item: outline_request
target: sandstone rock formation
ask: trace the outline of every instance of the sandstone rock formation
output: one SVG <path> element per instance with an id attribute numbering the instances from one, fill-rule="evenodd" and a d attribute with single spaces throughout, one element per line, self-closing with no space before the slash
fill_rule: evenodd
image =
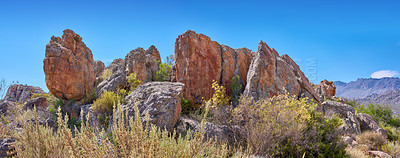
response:
<path id="1" fill-rule="evenodd" d="M 34 107 L 44 109 L 46 109 L 48 106 L 46 97 L 40 97 L 38 98 L 32 99 L 28 101 L 24 104 L 23 109 L 34 109 Z"/>
<path id="2" fill-rule="evenodd" d="M 361 133 L 360 124 L 355 114 L 355 109 L 349 105 L 338 102 L 332 101 L 326 101 L 322 103 L 322 109 L 325 113 L 325 116 L 330 117 L 334 117 L 338 116 L 339 117 L 343 120 L 345 124 L 340 127 L 340 130 L 346 134 L 352 135 L 353 134 L 359 134 Z"/>
<path id="3" fill-rule="evenodd" d="M 14 105 L 14 103 L 9 101 L 0 101 L 0 115 L 4 115 L 7 111 L 9 107 L 13 107 Z"/>
<path id="4" fill-rule="evenodd" d="M 45 93 L 40 87 L 36 87 L 19 84 L 13 84 L 15 85 L 11 85 L 8 89 L 5 97 L 4 100 L 15 102 L 23 102 L 28 101 L 31 97 L 33 93 L 43 94 Z"/>
<path id="5" fill-rule="evenodd" d="M 243 96 L 252 98 L 257 101 L 263 98 L 277 95 L 285 89 L 291 94 L 298 96 L 306 96 L 316 100 L 317 102 L 321 102 L 319 98 L 310 84 L 307 78 L 296 63 L 287 55 L 280 56 L 276 50 L 270 48 L 265 42 L 261 41 L 258 46 L 258 50 L 252 60 L 247 76 L 247 84 Z"/>
<path id="6" fill-rule="evenodd" d="M 322 80 L 320 84 L 315 86 L 315 91 L 319 96 L 321 100 L 323 100 L 327 98 L 333 98 L 331 97 L 335 96 L 336 92 L 336 88 L 335 84 L 331 81 L 324 80 L 323 82 Z"/>
<path id="7" fill-rule="evenodd" d="M 153 54 L 147 54 L 147 52 L 142 48 L 137 48 L 137 49 L 130 51 L 126 56 L 124 62 L 125 60 L 125 72 L 128 77 L 131 73 L 135 73 L 137 74 L 137 78 L 142 81 L 142 83 L 148 82 L 150 81 L 154 81 L 156 77 L 156 73 L 158 70 L 158 63 L 154 57 Z M 156 51 L 150 51 L 149 49 L 149 53 L 153 53 Z"/>
<path id="8" fill-rule="evenodd" d="M 360 126 L 362 131 L 366 131 L 368 130 L 381 133 L 384 137 L 386 137 L 388 136 L 388 132 L 381 127 L 369 114 L 360 113 L 356 115 L 358 116 L 357 117 L 360 122 Z"/>
<path id="9" fill-rule="evenodd" d="M 172 131 L 179 118 L 181 111 L 180 97 L 184 84 L 180 83 L 172 82 L 149 82 L 141 85 L 128 96 L 125 99 L 126 105 L 122 105 L 122 111 L 118 111 L 112 115 L 118 120 L 119 112 L 125 113 L 126 112 L 128 116 L 133 117 L 135 113 L 134 112 L 134 107 L 136 103 L 141 114 L 140 115 L 141 119 L 144 120 L 146 114 L 150 114 L 149 122 L 156 125 L 160 128 L 165 128 L 170 131 Z M 112 127 L 113 121 L 110 122 L 110 127 Z"/>
<path id="10" fill-rule="evenodd" d="M 152 45 L 146 50 L 146 54 L 148 54 L 152 55 L 157 62 L 161 62 L 161 59 L 160 54 L 156 47 L 153 45 Z"/>
<path id="11" fill-rule="evenodd" d="M 101 61 L 95 60 L 94 63 L 94 71 L 96 78 L 100 76 L 101 76 L 102 73 L 105 68 L 105 66 L 103 62 Z"/>
<path id="12" fill-rule="evenodd" d="M 197 34 L 194 32 L 189 30 L 178 37 L 175 44 L 175 72 L 176 76 L 172 78 L 179 82 L 184 83 L 185 87 L 183 91 L 184 96 L 199 103 L 203 98 L 207 100 L 212 97 L 213 91 L 211 86 L 213 81 L 214 80 L 226 87 L 230 93 L 229 87 L 232 77 L 238 74 L 242 80 L 243 88 L 246 81 L 245 79 L 252 56 L 251 51 L 245 48 L 239 49 L 233 49 L 227 46 L 223 45 L 211 40 L 210 38 L 202 34 Z"/>
<path id="13" fill-rule="evenodd" d="M 46 84 L 50 92 L 55 96 L 59 98 L 74 100 L 80 100 L 94 88 L 96 81 L 93 56 L 91 50 L 86 46 L 81 37 L 73 32 L 72 30 L 66 29 L 61 37 L 51 37 L 50 43 L 46 47 L 46 53 L 43 66 L 45 75 Z"/>

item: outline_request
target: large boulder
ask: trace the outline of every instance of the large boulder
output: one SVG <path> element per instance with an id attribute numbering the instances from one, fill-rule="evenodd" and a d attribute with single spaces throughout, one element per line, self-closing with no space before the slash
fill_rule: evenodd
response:
<path id="1" fill-rule="evenodd" d="M 138 107 L 141 118 L 143 122 L 147 113 L 150 117 L 148 121 L 153 124 L 160 128 L 165 128 L 169 131 L 172 131 L 179 118 L 181 111 L 180 97 L 184 84 L 175 82 L 148 82 L 138 87 L 129 95 L 125 99 L 126 105 L 122 105 L 122 111 L 118 111 L 112 115 L 114 118 L 119 119 L 118 117 L 120 112 L 123 114 L 126 113 L 130 117 L 134 117 L 135 113 L 134 108 L 136 104 Z M 110 122 L 111 128 L 113 125 L 113 121 Z"/>
<path id="2" fill-rule="evenodd" d="M 15 85 L 11 85 L 8 89 L 5 97 L 4 100 L 15 102 L 23 102 L 28 101 L 31 97 L 33 93 L 44 94 L 45 92 L 39 87 L 35 87 L 26 85 L 18 84 L 13 84 Z"/>
<path id="3" fill-rule="evenodd" d="M 94 88 L 96 80 L 93 56 L 91 51 L 85 44 L 80 36 L 72 31 L 73 30 L 65 29 L 62 38 L 52 36 L 50 42 L 46 47 L 46 54 L 43 63 L 46 84 L 49 90 L 55 97 L 72 100 L 80 100 Z"/>
<path id="4" fill-rule="evenodd" d="M 239 75 L 241 80 L 241 84 L 245 85 L 246 81 L 245 80 L 252 56 L 251 51 L 245 48 L 237 49 L 233 49 L 225 45 L 221 45 L 217 42 L 213 41 L 208 37 L 202 34 L 197 34 L 193 31 L 188 30 L 177 38 L 175 45 L 175 69 L 174 74 L 176 75 L 172 79 L 185 84 L 185 87 L 183 91 L 184 96 L 192 101 L 201 102 L 202 99 L 210 99 L 213 93 L 212 85 L 213 81 L 217 81 L 217 83 L 227 87 L 227 91 L 230 92 L 229 86 L 231 82 L 232 77 Z"/>
<path id="5" fill-rule="evenodd" d="M 142 83 L 143 83 L 156 80 L 156 71 L 157 73 L 159 67 L 159 63 L 156 60 L 153 54 L 149 54 L 142 48 L 138 48 L 136 49 L 131 51 L 126 55 L 125 60 L 125 72 L 128 77 L 131 73 L 136 73 L 138 79 L 142 81 Z M 150 53 L 154 53 L 154 51 L 147 51 Z"/>
<path id="6" fill-rule="evenodd" d="M 384 137 L 386 137 L 388 136 L 388 132 L 381 127 L 369 114 L 360 113 L 356 115 L 360 123 L 360 126 L 362 131 L 366 131 L 368 130 L 381 133 Z"/>
<path id="7" fill-rule="evenodd" d="M 332 101 L 326 101 L 322 103 L 322 107 L 318 107 L 324 112 L 326 117 L 334 117 L 338 116 L 339 117 L 343 120 L 345 124 L 340 127 L 340 130 L 345 134 L 351 135 L 354 134 L 360 134 L 361 132 L 360 124 L 357 118 L 355 113 L 355 109 L 349 105 L 343 103 Z"/>
<path id="8" fill-rule="evenodd" d="M 237 139 L 239 138 L 235 138 L 235 134 L 234 133 L 231 129 L 224 125 L 216 125 L 212 123 L 206 121 L 203 131 L 205 137 L 213 139 L 220 143 L 226 143 L 229 145 L 235 145 Z M 181 116 L 178 121 L 175 127 L 177 134 L 181 134 L 182 136 L 186 136 L 186 135 L 189 130 L 192 132 L 191 134 L 198 132 L 201 127 L 201 122 L 190 118 L 186 116 Z"/>
<path id="9" fill-rule="evenodd" d="M 299 97 L 304 96 L 309 97 L 320 103 L 320 100 L 313 88 L 310 84 L 308 79 L 300 69 L 298 65 L 287 55 L 279 56 L 278 52 L 274 49 L 271 49 L 265 42 L 261 41 L 258 46 L 258 50 L 252 60 L 247 76 L 247 84 L 243 95 L 257 101 L 263 98 L 271 97 L 277 95 L 281 93 L 285 90 L 291 94 Z"/>
<path id="10" fill-rule="evenodd" d="M 5 157 L 9 156 L 12 157 L 10 153 L 10 155 L 7 154 L 7 152 L 11 152 L 12 154 L 12 149 L 14 149 L 13 143 L 15 142 L 15 139 L 11 138 L 2 138 L 4 139 L 0 139 L 0 157 Z M 12 155 L 15 156 L 17 155 Z"/>
<path id="11" fill-rule="evenodd" d="M 324 80 L 318 85 L 316 85 L 314 89 L 317 94 L 320 98 L 320 100 L 325 100 L 325 99 L 334 97 L 336 93 L 336 88 L 335 84 L 332 81 Z"/>
<path id="12" fill-rule="evenodd" d="M 11 107 L 15 106 L 13 102 L 7 101 L 0 101 L 0 115 L 4 115 L 8 110 L 10 106 Z"/>
<path id="13" fill-rule="evenodd" d="M 38 98 L 32 99 L 28 101 L 24 104 L 23 109 L 34 109 L 34 107 L 42 109 L 46 109 L 48 106 L 46 97 L 40 97 Z"/>

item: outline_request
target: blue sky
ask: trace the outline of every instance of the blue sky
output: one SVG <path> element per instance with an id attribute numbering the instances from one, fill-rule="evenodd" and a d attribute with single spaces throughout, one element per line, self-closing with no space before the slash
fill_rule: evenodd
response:
<path id="1" fill-rule="evenodd" d="M 236 48 L 246 47 L 257 52 L 258 41 L 262 40 L 282 54 L 289 54 L 299 65 L 312 82 L 317 83 L 322 79 L 350 81 L 360 78 L 369 78 L 372 73 L 383 70 L 395 76 L 399 76 L 400 66 L 400 8 L 400 2 L 392 1 L 343 1 L 339 0 L 331 1 L 250 1 L 209 1 L 205 0 L 173 1 L 115 1 L 107 0 L 85 1 L 34 1 L 0 0 L 0 78 L 4 78 L 8 81 L 18 81 L 22 83 L 41 87 L 46 90 L 43 68 L 43 61 L 45 54 L 45 47 L 52 35 L 61 36 L 64 29 L 72 29 L 82 37 L 87 46 L 91 49 L 96 60 L 101 60 L 106 63 L 118 58 L 124 58 L 129 51 L 138 47 L 142 47 L 146 49 L 151 45 L 155 45 L 160 51 L 162 58 L 174 53 L 174 44 L 177 37 L 188 29 L 207 35 L 217 42 Z"/>

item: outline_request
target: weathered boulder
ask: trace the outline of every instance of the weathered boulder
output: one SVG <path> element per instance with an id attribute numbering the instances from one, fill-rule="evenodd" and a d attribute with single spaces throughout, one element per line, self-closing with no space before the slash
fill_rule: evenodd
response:
<path id="1" fill-rule="evenodd" d="M 15 102 L 23 102 L 28 101 L 31 97 L 33 93 L 44 94 L 45 92 L 39 87 L 35 87 L 26 85 L 18 84 L 13 84 L 15 85 L 11 85 L 8 89 L 5 97 L 4 100 Z"/>
<path id="2" fill-rule="evenodd" d="M 13 107 L 14 105 L 14 103 L 9 101 L 5 101 L 7 100 L 3 101 L 0 101 L 0 115 L 4 115 L 7 111 L 9 108 L 9 107 Z"/>
<path id="3" fill-rule="evenodd" d="M 358 141 L 357 143 L 354 138 L 349 136 L 343 136 L 341 137 L 343 141 L 343 142 L 351 147 L 353 147 L 357 145 L 358 145 Z"/>
<path id="4" fill-rule="evenodd" d="M 95 60 L 94 63 L 94 71 L 96 78 L 101 76 L 102 73 L 105 68 L 105 66 L 103 62 L 101 61 Z"/>
<path id="5" fill-rule="evenodd" d="M 318 85 L 316 85 L 314 89 L 317 94 L 320 98 L 320 100 L 325 100 L 327 98 L 331 98 L 335 96 L 336 92 L 336 87 L 332 81 L 324 80 Z"/>
<path id="6" fill-rule="evenodd" d="M 46 109 L 48 106 L 46 97 L 40 97 L 38 98 L 32 99 L 28 101 L 24 104 L 23 109 L 34 109 L 35 105 L 37 107 L 35 108 Z"/>
<path id="7" fill-rule="evenodd" d="M 231 129 L 224 125 L 216 125 L 212 123 L 206 121 L 205 126 L 203 131 L 205 137 L 215 139 L 217 142 L 222 143 L 226 143 L 229 145 L 233 145 L 237 142 L 234 141 L 238 139 L 239 138 L 235 138 L 234 132 Z M 186 116 L 181 116 L 178 121 L 175 127 L 177 134 L 181 134 L 182 136 L 186 135 L 188 130 L 190 129 L 192 133 L 193 134 L 200 131 L 199 130 L 201 125 L 201 122 L 190 118 Z"/>
<path id="8" fill-rule="evenodd" d="M 320 103 L 319 98 L 310 84 L 308 79 L 300 69 L 298 65 L 287 55 L 279 56 L 278 52 L 274 49 L 271 49 L 265 42 L 261 41 L 258 46 L 258 50 L 252 60 L 247 76 L 247 84 L 243 94 L 246 97 L 252 98 L 253 100 L 257 101 L 263 98 L 274 96 L 279 94 L 285 90 L 291 94 L 299 97 L 304 96 L 310 97 L 319 103 Z"/>
<path id="9" fill-rule="evenodd" d="M 66 29 L 61 37 L 51 37 L 50 43 L 46 47 L 46 54 L 43 63 L 46 84 L 49 90 L 55 97 L 60 98 L 74 100 L 80 100 L 94 88 L 96 80 L 93 56 L 91 50 L 86 46 L 81 37 L 73 32 L 72 30 Z"/>
<path id="10" fill-rule="evenodd" d="M 322 107 L 321 107 L 324 112 L 326 117 L 334 117 L 338 116 L 339 117 L 343 120 L 345 124 L 340 127 L 340 130 L 345 134 L 351 135 L 354 134 L 359 134 L 361 133 L 360 124 L 355 114 L 355 109 L 349 105 L 343 103 L 332 101 L 326 101 L 322 103 Z"/>
<path id="11" fill-rule="evenodd" d="M 381 127 L 369 114 L 359 113 L 357 115 L 358 121 L 359 119 L 361 129 L 362 131 L 366 131 L 368 130 L 381 133 L 384 137 L 386 137 L 388 136 L 388 132 Z"/>
<path id="12" fill-rule="evenodd" d="M 137 48 L 137 49 L 130 51 L 126 56 L 124 62 L 125 60 L 125 72 L 128 77 L 131 73 L 136 73 L 138 79 L 142 81 L 142 83 L 143 83 L 156 80 L 156 73 L 158 70 L 158 64 L 159 64 L 154 57 L 153 54 L 147 54 L 145 50 L 142 48 Z"/>
<path id="13" fill-rule="evenodd" d="M 3 138 L 5 139 L 0 139 L 0 157 L 6 157 L 8 156 L 7 152 L 11 151 L 14 147 L 13 148 L 13 143 L 16 141 L 12 138 Z M 15 154 L 14 156 L 16 156 Z"/>
<path id="14" fill-rule="evenodd" d="M 81 112 L 83 116 L 80 116 L 78 120 L 79 121 L 84 122 L 82 123 L 87 123 L 87 126 L 91 127 L 95 132 L 101 132 L 103 128 L 104 129 L 106 130 L 107 128 L 105 124 L 105 122 L 101 122 L 99 118 L 102 114 L 99 113 L 95 111 L 91 108 L 92 106 L 92 104 L 87 104 L 89 105 L 82 105 L 81 108 Z M 82 119 L 83 117 L 83 121 Z"/>
<path id="15" fill-rule="evenodd" d="M 368 151 L 369 155 L 370 155 L 376 158 L 391 158 L 393 157 L 388 154 L 384 152 L 380 151 Z"/>
<path id="16" fill-rule="evenodd" d="M 174 72 L 176 77 L 171 77 L 177 81 L 184 83 L 185 87 L 183 93 L 185 97 L 193 101 L 200 102 L 203 98 L 207 100 L 213 95 L 212 83 L 215 81 L 227 88 L 228 93 L 231 91 L 229 87 L 232 77 L 239 75 L 244 88 L 245 80 L 252 56 L 251 51 L 245 48 L 237 49 L 233 49 L 227 46 L 223 45 L 211 40 L 210 38 L 202 34 L 196 34 L 195 32 L 188 30 L 177 38 L 175 45 L 175 71 Z"/>
<path id="17" fill-rule="evenodd" d="M 98 99 L 101 95 L 101 94 L 105 92 L 106 91 L 116 91 L 120 88 L 124 88 L 126 85 L 126 78 L 125 73 L 124 73 L 121 71 L 117 71 L 113 73 L 112 74 L 112 75 L 102 81 L 97 87 L 95 91 L 95 93 Z"/>
<path id="18" fill-rule="evenodd" d="M 126 113 L 129 117 L 134 117 L 134 110 L 135 104 L 138 106 L 139 112 L 143 122 L 147 113 L 150 117 L 148 121 L 153 124 L 160 128 L 165 128 L 169 131 L 172 131 L 175 125 L 179 118 L 181 111 L 180 97 L 184 84 L 175 82 L 148 82 L 140 86 L 125 98 L 126 105 L 122 105 L 122 111 L 118 111 L 112 115 L 118 120 L 119 112 Z M 113 121 L 109 122 L 112 128 Z"/>

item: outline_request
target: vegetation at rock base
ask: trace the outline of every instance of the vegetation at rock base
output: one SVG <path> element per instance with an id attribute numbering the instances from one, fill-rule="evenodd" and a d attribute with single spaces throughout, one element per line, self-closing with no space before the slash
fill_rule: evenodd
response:
<path id="1" fill-rule="evenodd" d="M 112 70 L 110 69 L 104 69 L 101 75 L 102 80 L 103 80 L 111 76 L 112 74 Z"/>
<path id="2" fill-rule="evenodd" d="M 203 118 L 200 131 L 192 134 L 188 134 L 184 137 L 178 136 L 175 132 L 171 134 L 164 130 L 159 130 L 153 125 L 146 122 L 146 125 L 141 123 L 137 106 L 135 106 L 135 115 L 134 119 L 130 117 L 126 123 L 123 119 L 115 120 L 111 135 L 107 135 L 105 131 L 95 134 L 85 122 L 82 127 L 73 134 L 67 124 L 68 117 L 61 118 L 61 109 L 58 109 L 58 123 L 59 127 L 55 133 L 49 127 L 27 122 L 23 123 L 23 129 L 21 133 L 16 133 L 15 136 L 17 138 L 16 151 L 19 157 L 206 157 L 210 156 L 215 157 L 228 157 L 228 151 L 225 145 L 219 144 L 212 140 L 204 140 L 203 131 L 205 121 Z M 119 105 L 116 107 L 121 111 L 121 106 Z M 127 122 L 130 128 L 125 127 Z M 37 114 L 34 119 L 37 120 Z"/>
<path id="3" fill-rule="evenodd" d="M 128 95 L 138 87 L 141 83 L 141 82 L 138 78 L 137 80 L 137 76 L 136 73 L 132 73 L 128 76 L 127 81 L 129 89 L 129 91 Z"/>
<path id="4" fill-rule="evenodd" d="M 243 90 L 243 87 L 241 83 L 240 84 L 240 79 L 239 75 L 235 75 L 237 76 L 233 76 L 231 82 L 230 86 L 231 92 L 231 99 L 232 105 L 236 106 L 237 105 L 241 94 Z"/>
<path id="5" fill-rule="evenodd" d="M 173 55 L 169 55 L 169 57 L 168 55 L 164 61 L 164 63 L 160 62 L 159 65 L 159 69 L 156 73 L 156 80 L 159 81 L 165 81 L 167 80 L 170 75 L 171 77 L 172 71 L 172 67 L 174 64 L 174 57 Z"/>
<path id="6" fill-rule="evenodd" d="M 122 98 L 117 94 L 113 92 L 105 91 L 101 96 L 99 99 L 95 100 L 92 106 L 93 110 L 100 113 L 105 114 L 111 114 L 112 112 L 113 106 L 121 102 Z"/>

